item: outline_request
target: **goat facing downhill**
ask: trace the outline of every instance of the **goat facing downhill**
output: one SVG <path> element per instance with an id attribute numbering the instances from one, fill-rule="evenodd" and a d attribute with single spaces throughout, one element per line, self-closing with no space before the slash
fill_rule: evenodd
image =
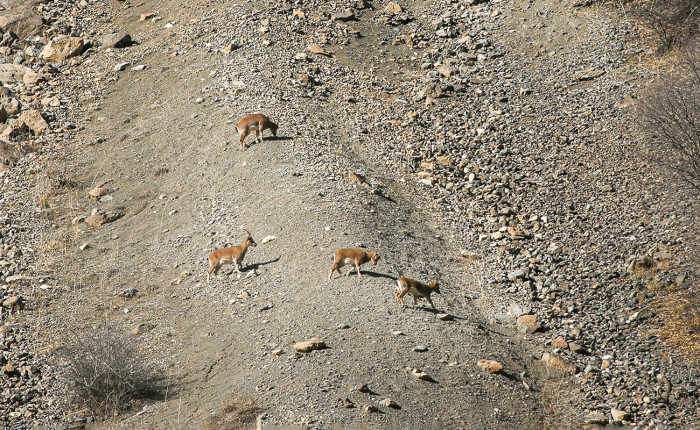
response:
<path id="1" fill-rule="evenodd" d="M 402 298 L 407 294 L 411 294 L 413 297 L 413 305 L 415 308 L 417 298 L 426 298 L 434 310 L 436 308 L 430 297 L 433 292 L 439 294 L 441 294 L 438 283 L 434 280 L 428 285 L 406 277 L 401 277 L 396 280 L 396 290 L 394 293 L 397 299 L 402 306 L 406 306 Z"/>
<path id="2" fill-rule="evenodd" d="M 360 270 L 360 266 L 365 263 L 372 261 L 375 266 L 381 257 L 378 253 L 369 253 L 359 249 L 340 249 L 335 252 L 333 261 L 334 261 L 330 272 L 327 278 L 330 280 L 334 271 L 338 271 L 342 275 L 340 268 L 346 265 L 352 264 L 356 270 L 358 277 L 361 277 Z M 354 270 L 352 268 L 344 275 L 347 276 Z"/>
<path id="3" fill-rule="evenodd" d="M 240 119 L 236 125 L 237 130 L 240 135 L 240 145 L 241 149 L 245 149 L 247 147 L 244 141 L 251 131 L 255 131 L 256 135 L 256 142 L 259 138 L 261 143 L 264 139 L 263 134 L 264 130 L 270 129 L 273 135 L 277 136 L 278 125 L 270 120 L 268 117 L 262 114 L 250 114 Z"/>
<path id="4" fill-rule="evenodd" d="M 210 266 L 207 275 L 207 283 L 213 270 L 215 277 L 222 265 L 229 264 L 234 264 L 236 272 L 240 273 L 240 267 L 247 251 L 249 247 L 253 247 L 257 246 L 250 232 L 246 228 L 245 230 L 248 235 L 241 245 L 218 249 L 212 252 L 209 257 Z"/>

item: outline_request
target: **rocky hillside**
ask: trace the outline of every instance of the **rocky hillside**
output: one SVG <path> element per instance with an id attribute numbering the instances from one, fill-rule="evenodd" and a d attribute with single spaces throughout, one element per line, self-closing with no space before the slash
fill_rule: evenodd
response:
<path id="1" fill-rule="evenodd" d="M 698 287 L 692 259 L 698 236 L 691 227 L 698 202 L 678 201 L 659 192 L 666 185 L 641 156 L 630 123 L 630 109 L 644 83 L 654 77 L 646 65 L 654 60 L 635 27 L 616 10 L 536 1 L 375 2 L 153 1 L 43 1 L 0 1 L 2 108 L 0 112 L 0 282 L 3 385 L 0 418 L 16 427 L 201 428 L 235 399 L 252 399 L 260 408 L 261 426 L 424 428 L 561 428 L 613 424 L 690 429 L 698 420 L 698 363 L 664 343 L 661 303 L 670 291 Z M 107 319 L 129 329 L 147 357 L 167 374 L 167 396 L 112 418 L 94 416 L 67 400 L 63 365 L 54 353 L 74 334 Z M 439 312 L 421 306 L 402 311 L 393 295 L 393 279 L 401 275 L 440 282 L 442 295 L 433 296 Z M 248 252 L 242 277 L 227 267 L 206 283 L 207 255 L 214 249 L 242 242 L 241 226 L 250 229 L 259 245 Z M 358 246 L 382 254 L 378 266 L 363 266 L 364 277 L 326 280 L 334 249 Z M 239 151 L 234 124 L 242 115 L 261 111 L 279 123 L 278 137 Z M 327 348 L 306 353 L 294 350 L 297 342 L 320 337 Z M 700 336 L 690 328 L 686 333 L 689 345 Z"/>

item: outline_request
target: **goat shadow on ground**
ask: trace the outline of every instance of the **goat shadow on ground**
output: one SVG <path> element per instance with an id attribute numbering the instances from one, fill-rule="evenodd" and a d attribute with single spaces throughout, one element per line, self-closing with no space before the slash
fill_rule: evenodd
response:
<path id="1" fill-rule="evenodd" d="M 248 271 L 249 269 L 256 270 L 262 266 L 278 262 L 280 260 L 281 256 L 279 256 L 274 259 L 264 262 L 256 263 L 248 265 L 242 270 L 244 271 Z"/>
<path id="2" fill-rule="evenodd" d="M 363 271 L 365 270 L 361 271 L 362 275 L 366 275 L 375 278 L 383 278 L 390 279 L 394 282 L 397 278 L 393 276 L 382 273 L 370 271 Z M 351 275 L 347 275 L 350 276 L 358 276 L 355 274 Z M 353 271 L 354 273 L 354 268 Z"/>
<path id="3" fill-rule="evenodd" d="M 269 141 L 280 141 L 293 140 L 294 138 L 290 136 L 268 136 L 263 139 L 263 143 Z M 260 143 L 257 139 L 246 143 L 246 146 L 250 148 Z"/>

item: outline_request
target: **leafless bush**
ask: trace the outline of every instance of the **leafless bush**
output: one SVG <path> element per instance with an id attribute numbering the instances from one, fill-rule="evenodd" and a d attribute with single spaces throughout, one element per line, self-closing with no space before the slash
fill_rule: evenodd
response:
<path id="1" fill-rule="evenodd" d="M 691 40 L 700 33 L 700 0 L 639 0 L 630 5 L 632 13 L 640 18 L 643 24 L 650 28 L 657 38 L 662 51 L 668 50 L 672 47 L 682 45 Z"/>
<path id="2" fill-rule="evenodd" d="M 220 412 L 211 417 L 203 427 L 204 430 L 248 430 L 256 428 L 257 416 L 260 410 L 255 401 L 249 398 L 239 398 L 226 404 Z"/>
<path id="3" fill-rule="evenodd" d="M 71 390 L 77 403 L 98 414 L 113 413 L 129 408 L 134 400 L 159 398 L 164 390 L 163 379 L 157 372 L 147 365 L 138 352 L 135 340 L 117 325 L 104 323 L 94 328 L 72 333 L 72 339 L 57 352 L 69 363 L 64 371 Z"/>
<path id="4" fill-rule="evenodd" d="M 647 138 L 647 144 L 656 161 L 670 170 L 673 176 L 700 193 L 700 50 L 697 46 L 685 50 L 671 72 L 649 87 L 639 103 L 638 116 L 641 127 Z"/>

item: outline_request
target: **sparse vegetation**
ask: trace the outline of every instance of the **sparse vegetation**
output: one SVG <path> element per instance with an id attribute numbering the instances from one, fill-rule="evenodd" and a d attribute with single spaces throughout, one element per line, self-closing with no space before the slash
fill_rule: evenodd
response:
<path id="1" fill-rule="evenodd" d="M 638 114 L 639 123 L 647 139 L 647 145 L 656 161 L 671 172 L 672 176 L 696 191 L 700 191 L 700 52 L 696 49 L 687 49 L 675 64 L 670 73 L 649 86 L 639 105 Z"/>
<path id="2" fill-rule="evenodd" d="M 656 38 L 661 51 L 665 52 L 676 46 L 683 45 L 700 34 L 700 0 L 642 0 L 632 3 L 632 12 L 641 20 L 643 24 L 651 30 Z"/>
<path id="3" fill-rule="evenodd" d="M 593 0 L 589 4 L 607 4 L 620 8 L 626 17 L 633 18 L 650 32 L 654 39 L 653 43 L 658 47 L 658 51 L 663 54 L 670 51 L 674 48 L 682 46 L 696 39 L 700 34 L 700 0 Z"/>
<path id="4" fill-rule="evenodd" d="M 90 330 L 73 331 L 71 340 L 58 351 L 60 356 L 68 362 L 65 373 L 70 389 L 77 404 L 99 414 L 115 413 L 129 408 L 134 400 L 159 398 L 164 391 L 163 380 L 157 371 L 148 366 L 147 361 L 140 356 L 135 340 L 117 325 L 110 323 L 104 323 Z"/>
<path id="5" fill-rule="evenodd" d="M 45 164 L 37 175 L 35 190 L 40 207 L 47 209 L 52 206 L 51 202 L 54 197 L 78 186 L 78 182 L 72 177 L 74 167 L 69 159 L 69 155 L 66 150 L 61 150 L 50 158 Z"/>
<path id="6" fill-rule="evenodd" d="M 700 306 L 700 293 L 691 290 L 681 289 L 677 289 L 662 297 L 660 304 L 660 308 L 664 315 L 661 333 L 668 343 L 674 347 L 679 354 L 685 356 L 691 360 L 697 360 L 700 355 Z"/>
<path id="7" fill-rule="evenodd" d="M 255 428 L 257 419 L 260 409 L 254 400 L 249 398 L 238 398 L 233 401 L 226 404 L 221 411 L 210 418 L 204 426 L 202 430 L 246 430 Z"/>

